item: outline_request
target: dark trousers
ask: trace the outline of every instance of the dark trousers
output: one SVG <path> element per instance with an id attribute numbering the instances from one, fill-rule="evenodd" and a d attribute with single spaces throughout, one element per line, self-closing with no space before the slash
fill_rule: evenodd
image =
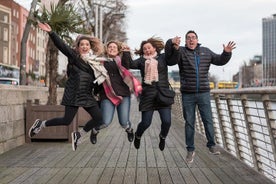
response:
<path id="1" fill-rule="evenodd" d="M 169 130 L 171 126 L 171 110 L 170 108 L 166 108 L 164 109 L 159 109 L 158 111 L 160 116 L 161 122 L 161 130 L 160 134 L 164 139 L 168 134 Z M 150 126 L 152 122 L 152 118 L 154 111 L 154 110 L 150 111 L 142 111 L 142 119 L 140 123 L 139 123 L 136 131 L 136 135 L 139 137 L 141 137 L 145 130 L 150 127 Z"/>
<path id="2" fill-rule="evenodd" d="M 71 124 L 77 112 L 79 107 L 73 106 L 65 106 L 65 112 L 63 117 L 54 118 L 46 121 L 45 125 L 46 127 L 51 126 L 58 126 L 65 125 L 67 126 Z M 93 106 L 91 107 L 83 107 L 90 115 L 92 117 L 85 125 L 83 129 L 87 132 L 91 130 L 93 128 L 97 126 L 99 126 L 103 124 L 102 114 L 100 108 L 97 106 Z"/>

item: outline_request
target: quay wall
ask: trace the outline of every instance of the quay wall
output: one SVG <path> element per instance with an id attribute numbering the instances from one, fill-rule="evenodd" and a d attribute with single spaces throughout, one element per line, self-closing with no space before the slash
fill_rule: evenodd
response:
<path id="1" fill-rule="evenodd" d="M 0 154 L 10 150 L 19 146 L 25 144 L 25 134 L 27 133 L 25 129 L 25 118 L 26 104 L 27 100 L 35 101 L 35 99 L 39 99 L 40 104 L 46 104 L 48 97 L 48 87 L 23 86 L 0 85 Z M 59 105 L 61 100 L 63 92 L 63 88 L 59 88 L 57 94 L 58 92 L 58 98 L 57 100 Z"/>

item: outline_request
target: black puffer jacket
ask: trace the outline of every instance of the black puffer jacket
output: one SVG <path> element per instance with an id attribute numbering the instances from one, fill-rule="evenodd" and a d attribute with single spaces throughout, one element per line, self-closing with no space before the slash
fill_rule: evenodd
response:
<path id="1" fill-rule="evenodd" d="M 92 95 L 92 91 L 95 86 L 93 82 L 95 80 L 94 73 L 90 66 L 82 60 L 78 54 L 70 47 L 63 42 L 56 33 L 50 31 L 49 35 L 53 42 L 60 51 L 68 58 L 68 62 L 67 69 L 68 79 L 66 83 L 63 98 L 61 104 L 67 106 L 72 106 L 89 107 L 97 105 L 96 101 Z"/>
<path id="2" fill-rule="evenodd" d="M 186 47 L 180 47 L 179 50 L 179 63 L 178 61 L 180 78 L 181 88 L 181 92 L 188 93 L 197 93 L 206 92 L 210 91 L 210 88 L 208 76 L 210 65 L 212 64 L 221 66 L 226 64 L 231 58 L 231 54 L 223 51 L 221 55 L 213 53 L 209 48 L 201 47 L 199 43 L 195 49 L 196 50 L 192 50 Z M 171 39 L 166 42 L 166 47 L 173 47 L 172 41 Z"/>
<path id="3" fill-rule="evenodd" d="M 155 58 L 158 62 L 158 66 L 159 82 L 154 83 L 153 85 L 149 85 L 144 83 L 145 65 L 146 58 L 141 57 L 135 60 L 132 60 L 129 52 L 124 52 L 123 54 L 122 65 L 126 67 L 127 68 L 135 69 L 139 69 L 141 73 L 142 81 L 142 89 L 143 87 L 142 93 L 140 96 L 139 110 L 144 111 L 155 110 L 163 108 L 168 108 L 168 106 L 160 105 L 156 100 L 158 89 L 158 87 L 163 88 L 169 88 L 168 75 L 168 66 L 175 65 L 177 61 L 178 60 L 172 56 L 176 56 L 175 55 L 171 55 L 170 57 L 165 56 L 165 54 L 160 54 Z"/>

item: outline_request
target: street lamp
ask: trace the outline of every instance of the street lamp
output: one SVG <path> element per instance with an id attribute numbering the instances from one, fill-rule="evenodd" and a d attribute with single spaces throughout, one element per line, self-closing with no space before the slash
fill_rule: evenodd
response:
<path id="1" fill-rule="evenodd" d="M 95 37 L 97 37 L 101 40 L 103 40 L 103 8 L 105 8 L 114 9 L 111 7 L 99 4 L 96 4 L 95 7 L 95 27 L 94 34 L 95 32 Z M 125 17 L 125 14 L 123 13 L 114 13 L 113 15 L 112 13 L 110 20 L 113 20 L 110 22 L 109 28 L 111 28 L 111 24 L 112 25 L 114 24 L 111 22 L 114 20 L 118 20 Z M 109 30 L 108 29 L 104 40 L 106 41 L 109 34 Z"/>

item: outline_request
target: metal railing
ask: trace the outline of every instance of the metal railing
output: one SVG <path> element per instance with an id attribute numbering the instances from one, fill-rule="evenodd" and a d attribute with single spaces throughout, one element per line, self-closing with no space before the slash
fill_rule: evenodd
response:
<path id="1" fill-rule="evenodd" d="M 214 124 L 216 143 L 236 157 L 272 180 L 276 182 L 276 102 L 276 87 L 268 87 L 266 88 L 252 88 L 238 89 L 212 90 L 211 93 L 212 101 L 211 99 L 212 112 Z M 174 113 L 183 120 L 181 107 L 182 107 L 181 93 L 177 93 L 176 98 L 175 96 Z M 205 135 L 203 124 L 201 120 L 199 112 L 197 110 L 196 121 L 196 130 L 201 134 Z"/>

